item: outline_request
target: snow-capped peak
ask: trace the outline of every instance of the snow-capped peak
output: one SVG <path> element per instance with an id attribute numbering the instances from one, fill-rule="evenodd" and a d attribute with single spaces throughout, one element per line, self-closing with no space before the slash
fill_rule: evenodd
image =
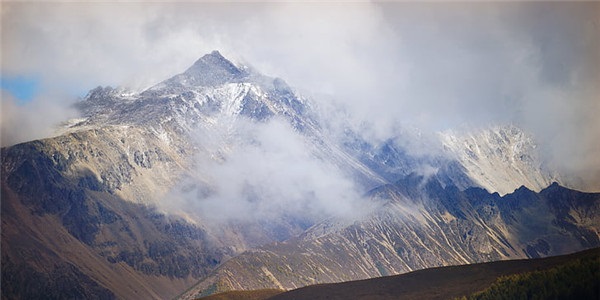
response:
<path id="1" fill-rule="evenodd" d="M 185 72 L 174 77 L 167 81 L 171 84 L 180 84 L 184 86 L 213 86 L 223 84 L 230 82 L 237 81 L 249 75 L 243 68 L 239 68 L 234 64 L 221 55 L 218 51 L 214 51 L 205 55 L 199 59 L 189 68 Z"/>
<path id="2" fill-rule="evenodd" d="M 217 50 L 205 55 L 200 58 L 189 68 L 183 73 L 191 75 L 210 73 L 214 72 L 232 75 L 233 76 L 237 75 L 241 75 L 243 71 L 230 61 L 223 57 Z"/>

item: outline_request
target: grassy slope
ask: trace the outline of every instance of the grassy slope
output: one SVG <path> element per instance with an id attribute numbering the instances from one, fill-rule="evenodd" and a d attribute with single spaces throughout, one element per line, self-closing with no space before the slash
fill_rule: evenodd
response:
<path id="1" fill-rule="evenodd" d="M 493 285 L 482 291 L 475 293 L 467 297 L 462 297 L 461 300 L 485 300 L 514 299 L 600 299 L 600 255 L 593 257 L 585 257 L 548 269 L 500 277 Z"/>
<path id="2" fill-rule="evenodd" d="M 226 293 L 226 298 L 218 298 L 220 294 L 212 296 L 217 298 L 203 298 L 212 300 L 217 299 L 271 299 L 275 300 L 284 299 L 451 299 L 468 295 L 487 289 L 501 277 L 510 275 L 549 269 L 583 259 L 595 258 L 600 256 L 600 248 L 597 248 L 573 254 L 539 259 L 503 261 L 459 266 L 444 267 L 421 270 L 400 275 L 340 283 L 309 286 L 275 295 L 268 295 L 263 298 L 248 298 L 257 291 Z"/>
<path id="3" fill-rule="evenodd" d="M 267 299 L 274 296 L 285 292 L 284 290 L 272 289 L 262 289 L 264 290 L 240 291 L 231 291 L 217 294 L 201 298 L 201 299 L 206 300 L 258 300 Z"/>

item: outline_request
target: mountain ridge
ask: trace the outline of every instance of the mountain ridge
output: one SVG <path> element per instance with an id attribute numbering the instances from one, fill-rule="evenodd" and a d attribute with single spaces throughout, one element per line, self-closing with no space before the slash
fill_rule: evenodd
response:
<path id="1" fill-rule="evenodd" d="M 483 146 L 454 139 L 449 151 L 465 153 L 469 145 L 481 148 L 479 161 L 491 157 L 502 176 L 480 177 L 479 185 L 472 174 L 483 168 L 445 154 L 417 155 L 402 145 L 401 134 L 381 144 L 366 140 L 357 132 L 342 129 L 342 136 L 332 133 L 328 120 L 317 112 L 309 99 L 300 95 L 282 79 L 267 77 L 250 68 L 234 64 L 215 51 L 200 58 L 189 69 L 141 92 L 129 92 L 122 88 L 100 87 L 92 90 L 77 106 L 83 117 L 67 122 L 59 136 L 2 148 L 2 283 L 16 288 L 3 290 L 3 298 L 43 298 L 45 289 L 66 297 L 93 297 L 85 290 L 97 292 L 99 298 L 171 298 L 199 281 L 208 283 L 197 292 L 224 278 L 232 288 L 250 288 L 254 286 L 295 286 L 346 279 L 338 276 L 348 270 L 357 278 L 402 272 L 425 266 L 508 257 L 517 252 L 525 256 L 544 256 L 569 249 L 556 249 L 560 242 L 568 241 L 571 248 L 595 246 L 598 242 L 598 195 L 573 192 L 554 185 L 538 194 L 527 189 L 517 190 L 519 196 L 509 197 L 503 215 L 495 201 L 504 197 L 472 186 L 483 186 L 490 189 L 513 187 L 517 182 L 500 182 L 514 173 L 530 174 L 540 182 L 553 179 L 541 170 L 534 154 L 522 165 L 518 159 L 505 159 L 506 150 L 522 142 L 533 143 L 517 129 L 503 131 L 507 139 L 488 139 Z M 247 206 L 246 219 L 214 219 L 221 211 L 235 211 Z M 290 268 L 273 269 L 274 262 L 287 258 L 296 264 L 298 278 L 290 278 Z M 74 289 L 61 291 L 61 283 L 52 276 L 62 269 L 69 273 L 64 278 Z M 336 213 L 345 206 L 361 212 L 349 217 Z M 422 250 L 443 244 L 447 247 L 436 256 Z M 232 265 L 240 274 L 213 277 Z M 506 226 L 520 230 L 522 237 L 509 237 Z M 266 205 L 280 210 L 267 210 L 268 220 L 257 217 Z M 253 278 L 263 281 L 245 285 L 237 279 Z M 275 172 L 277 178 L 258 172 L 263 169 Z M 297 148 L 282 148 L 281 138 Z M 584 212 L 581 198 L 592 203 Z M 557 200 L 554 206 L 545 205 L 548 198 Z M 245 177 L 240 177 L 238 167 L 244 167 Z M 335 276 L 323 271 L 340 269 Z M 215 177 L 220 172 L 226 175 L 219 181 Z M 454 239 L 446 237 L 446 231 L 454 234 Z M 233 190 L 239 194 L 218 194 Z M 345 264 L 351 260 L 358 269 Z M 526 146 L 523 153 L 536 149 Z M 248 158 L 256 164 L 243 164 Z M 524 211 L 509 212 L 510 207 Z M 40 288 L 27 290 L 29 284 Z"/>
<path id="2" fill-rule="evenodd" d="M 374 215 L 363 220 L 339 226 L 333 223 L 318 224 L 310 228 L 298 239 L 291 239 L 283 243 L 263 247 L 258 251 L 244 253 L 224 263 L 181 299 L 191 299 L 204 290 L 219 287 L 224 289 L 218 291 L 274 288 L 281 289 L 291 289 L 310 284 L 347 281 L 402 273 L 430 267 L 520 258 L 533 258 L 563 254 L 600 245 L 596 227 L 600 220 L 594 214 L 600 210 L 600 194 L 582 193 L 564 188 L 554 184 L 538 193 L 525 188 L 518 189 L 512 194 L 501 196 L 497 193 L 491 194 L 481 188 L 470 188 L 462 192 L 455 187 L 443 187 L 434 179 L 422 186 L 417 176 L 408 176 L 407 181 L 413 181 L 413 185 L 395 184 L 399 189 L 384 187 L 373 192 L 373 197 L 389 201 Z"/>

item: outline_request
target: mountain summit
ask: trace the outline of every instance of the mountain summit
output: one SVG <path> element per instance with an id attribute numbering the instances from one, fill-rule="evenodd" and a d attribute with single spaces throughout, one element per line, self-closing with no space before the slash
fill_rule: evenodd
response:
<path id="1" fill-rule="evenodd" d="M 184 73 L 189 75 L 226 74 L 233 76 L 240 75 L 242 74 L 242 71 L 237 67 L 229 60 L 222 56 L 220 52 L 215 50 L 210 53 L 203 56 L 196 61 L 191 67 L 187 69 Z"/>
<path id="2" fill-rule="evenodd" d="M 168 81 L 170 84 L 178 83 L 184 86 L 212 86 L 234 81 L 239 81 L 249 74 L 235 65 L 224 57 L 217 50 L 205 55 L 199 59 L 189 68 L 183 73 L 175 76 Z"/>

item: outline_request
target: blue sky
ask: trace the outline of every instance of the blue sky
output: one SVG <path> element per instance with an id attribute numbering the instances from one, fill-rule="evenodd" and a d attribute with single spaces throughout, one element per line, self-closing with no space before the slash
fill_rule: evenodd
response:
<path id="1" fill-rule="evenodd" d="M 40 83 L 39 79 L 33 77 L 19 76 L 14 77 L 2 77 L 0 80 L 0 85 L 1 89 L 9 93 L 16 99 L 17 99 L 18 103 L 23 104 L 33 100 L 34 97 L 38 95 L 40 87 Z"/>

